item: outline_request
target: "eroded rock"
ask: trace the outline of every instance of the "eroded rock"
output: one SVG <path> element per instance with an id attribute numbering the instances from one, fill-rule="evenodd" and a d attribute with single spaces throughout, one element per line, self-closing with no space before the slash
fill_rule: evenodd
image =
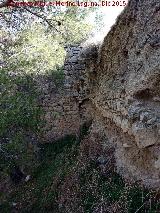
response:
<path id="1" fill-rule="evenodd" d="M 106 134 L 110 134 L 110 140 L 116 148 L 115 155 L 116 157 L 117 171 L 126 177 L 130 177 L 137 180 L 142 180 L 144 184 L 155 188 L 160 186 L 160 165 L 159 161 L 160 151 L 160 105 L 159 101 L 160 93 L 160 2 L 157 0 L 130 0 L 128 5 L 118 19 L 117 22 L 105 38 L 100 48 L 97 63 L 93 66 L 97 68 L 96 84 L 93 91 L 92 101 L 95 107 L 96 113 L 102 120 L 101 124 Z M 112 137 L 116 138 L 113 143 Z M 107 121 L 103 122 L 105 118 Z"/>

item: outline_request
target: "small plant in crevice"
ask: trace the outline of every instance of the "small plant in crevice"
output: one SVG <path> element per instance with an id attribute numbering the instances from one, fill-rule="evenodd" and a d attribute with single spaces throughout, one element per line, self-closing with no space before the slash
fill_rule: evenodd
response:
<path id="1" fill-rule="evenodd" d="M 50 74 L 53 79 L 54 82 L 56 86 L 61 88 L 63 86 L 64 80 L 65 74 L 64 76 L 63 66 L 61 67 L 57 67 L 56 70 L 51 71 L 51 74 Z"/>

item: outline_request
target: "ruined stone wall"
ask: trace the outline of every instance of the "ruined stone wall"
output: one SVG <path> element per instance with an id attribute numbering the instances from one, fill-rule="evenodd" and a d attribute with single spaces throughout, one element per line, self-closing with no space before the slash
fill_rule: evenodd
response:
<path id="1" fill-rule="evenodd" d="M 74 45 L 66 47 L 67 56 L 66 57 L 63 69 L 64 73 L 64 81 L 62 87 L 58 91 L 50 88 L 55 87 L 54 83 L 54 79 L 49 81 L 47 80 L 43 82 L 43 87 L 46 88 L 46 93 L 42 105 L 45 113 L 44 116 L 44 120 L 45 120 L 42 137 L 44 142 L 53 142 L 68 135 L 79 135 L 80 129 L 83 124 L 91 119 L 90 113 L 86 110 L 90 108 L 83 106 L 87 105 L 87 101 L 82 107 L 82 102 L 84 102 L 89 93 L 87 87 L 85 71 L 85 64 L 78 60 L 80 52 L 82 48 L 80 45 Z"/>

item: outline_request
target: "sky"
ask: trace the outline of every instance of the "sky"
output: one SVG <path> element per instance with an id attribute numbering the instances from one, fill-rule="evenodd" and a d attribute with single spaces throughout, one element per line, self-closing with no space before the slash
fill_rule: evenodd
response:
<path id="1" fill-rule="evenodd" d="M 123 11 L 125 7 L 121 6 L 109 7 L 105 6 L 107 7 L 100 7 L 98 13 L 101 13 L 102 14 L 104 26 L 102 27 L 100 31 L 97 32 L 96 30 L 94 33 L 94 39 L 98 40 L 96 41 L 101 41 L 107 34 L 110 30 L 110 29 L 115 22 L 118 15 Z M 95 22 L 95 13 L 91 14 L 91 15 L 88 20 L 92 23 Z M 126 2 L 128 2 L 127 0 Z"/>

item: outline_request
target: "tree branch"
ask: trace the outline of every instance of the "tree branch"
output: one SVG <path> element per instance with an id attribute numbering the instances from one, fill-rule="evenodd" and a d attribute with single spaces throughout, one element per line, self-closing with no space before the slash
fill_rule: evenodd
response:
<path id="1" fill-rule="evenodd" d="M 24 9 L 30 13 L 38 17 L 39 18 L 43 19 L 49 26 L 55 29 L 55 31 L 63 36 L 63 33 L 61 32 L 53 25 L 51 23 L 47 18 L 39 14 L 38 14 L 35 12 L 25 7 Z M 22 8 L 18 6 L 17 6 L 13 0 L 8 0 L 4 1 L 4 2 L 0 4 L 0 8 L 7 7 L 12 5 L 17 8 Z M 57 22 L 58 27 L 59 26 L 61 25 L 60 21 L 55 20 L 53 21 Z"/>
<path id="2" fill-rule="evenodd" d="M 25 10 L 38 17 L 39 18 L 43 19 L 49 26 L 54 28 L 58 33 L 62 34 L 57 28 L 50 23 L 50 21 L 49 21 L 43 16 L 34 12 L 27 8 L 25 8 Z M 58 21 L 57 22 L 58 24 Z"/>

